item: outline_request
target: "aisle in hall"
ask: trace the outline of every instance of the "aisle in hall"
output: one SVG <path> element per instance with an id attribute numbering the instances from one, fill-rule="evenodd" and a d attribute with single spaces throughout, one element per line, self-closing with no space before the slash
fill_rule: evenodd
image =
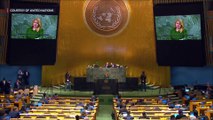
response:
<path id="1" fill-rule="evenodd" d="M 99 101 L 99 108 L 97 114 L 97 120 L 112 120 L 111 114 L 113 111 L 113 104 L 112 100 L 114 96 L 115 95 L 98 95 Z"/>
<path id="2" fill-rule="evenodd" d="M 112 112 L 112 105 L 101 105 L 100 104 L 99 109 L 96 119 L 99 120 L 112 120 L 111 114 Z"/>

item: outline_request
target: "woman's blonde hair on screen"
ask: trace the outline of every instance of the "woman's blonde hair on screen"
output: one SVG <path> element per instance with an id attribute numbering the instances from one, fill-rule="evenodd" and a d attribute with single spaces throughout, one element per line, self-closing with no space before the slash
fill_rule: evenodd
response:
<path id="1" fill-rule="evenodd" d="M 182 33 L 184 29 L 184 23 L 182 19 L 177 19 L 175 23 L 175 27 L 176 27 L 176 23 L 179 22 L 181 26 L 180 30 L 179 28 L 180 33 Z"/>
<path id="2" fill-rule="evenodd" d="M 32 27 L 35 21 L 37 21 L 38 25 L 38 27 L 36 29 L 37 33 L 42 27 L 42 24 L 40 18 L 35 18 L 32 23 Z"/>

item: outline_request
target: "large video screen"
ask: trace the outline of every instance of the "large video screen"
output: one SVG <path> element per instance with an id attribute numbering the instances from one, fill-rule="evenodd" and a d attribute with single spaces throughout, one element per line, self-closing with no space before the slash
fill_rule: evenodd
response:
<path id="1" fill-rule="evenodd" d="M 11 38 L 14 39 L 50 39 L 54 40 L 56 39 L 57 29 L 57 25 L 58 15 L 51 15 L 33 14 L 26 14 L 21 13 L 17 14 L 12 14 L 11 17 Z"/>
<path id="2" fill-rule="evenodd" d="M 204 32 L 205 34 L 205 24 L 204 20 L 203 3 L 201 2 L 195 2 L 193 3 L 178 3 L 160 4 L 156 4 L 154 7 L 154 21 L 156 44 L 157 61 L 158 65 L 165 66 L 203 66 L 206 64 L 205 47 Z"/>
<path id="3" fill-rule="evenodd" d="M 157 40 L 200 40 L 202 39 L 201 32 L 201 18 L 200 14 L 196 14 L 194 15 L 179 15 L 161 16 L 155 16 L 156 34 Z"/>
<path id="4" fill-rule="evenodd" d="M 57 46 L 57 40 L 59 13 L 59 3 L 32 2 L 27 2 L 16 0 L 11 0 L 10 3 L 9 16 L 8 33 L 7 56 L 6 60 L 7 64 L 12 65 L 51 65 L 55 64 L 56 60 Z"/>

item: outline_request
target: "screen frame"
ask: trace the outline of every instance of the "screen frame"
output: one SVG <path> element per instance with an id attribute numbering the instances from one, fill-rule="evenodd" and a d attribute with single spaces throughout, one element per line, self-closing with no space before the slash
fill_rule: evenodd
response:
<path id="1" fill-rule="evenodd" d="M 11 31 L 12 21 L 12 14 L 23 14 L 40 15 L 57 15 L 57 19 L 56 36 L 56 41 L 58 36 L 59 19 L 59 4 L 55 3 L 39 2 L 27 2 L 17 1 L 15 2 L 11 2 L 10 5 L 9 15 L 8 30 L 8 39 L 18 40 L 22 40 L 18 38 L 17 39 L 13 38 L 11 38 L 11 34 L 12 30 Z M 11 12 L 11 9 L 38 9 L 36 8 L 43 9 L 50 9 L 54 8 L 54 12 L 44 12 L 46 13 L 40 12 Z M 45 39 L 45 40 L 49 40 L 48 39 Z M 49 39 L 50 40 L 51 40 L 53 39 Z M 24 38 L 23 40 L 25 40 Z"/>
<path id="2" fill-rule="evenodd" d="M 174 17 L 178 16 L 182 17 L 185 16 L 189 16 L 193 17 L 194 16 L 198 16 L 200 21 L 198 22 L 200 22 L 199 25 L 200 31 L 199 32 L 200 36 L 199 34 L 200 39 L 185 39 L 182 41 L 191 40 L 202 40 L 203 39 L 202 36 L 203 38 L 202 33 L 202 29 L 201 25 L 202 27 L 201 16 L 200 14 L 189 14 L 185 15 L 171 15 L 165 16 L 167 15 L 161 16 L 155 16 L 154 20 L 155 18 L 155 25 L 154 23 L 155 27 L 155 36 L 156 40 L 172 40 L 170 39 L 158 39 L 158 35 L 157 37 L 158 34 L 156 22 L 157 22 L 156 17 Z M 175 22 L 176 21 L 172 22 L 175 23 Z M 186 23 L 186 21 L 183 22 Z M 186 29 L 185 27 L 184 29 Z"/>
<path id="3" fill-rule="evenodd" d="M 188 2 L 190 3 L 178 3 L 158 4 L 154 5 L 154 27 L 155 35 L 156 49 L 157 61 L 158 65 L 163 66 L 202 66 L 206 65 L 205 43 L 205 26 L 204 15 L 203 2 L 198 2 L 192 3 Z M 158 16 L 164 16 L 185 15 L 190 15 L 193 14 L 200 14 L 201 28 L 201 40 L 157 40 L 156 30 L 155 17 Z"/>
<path id="4" fill-rule="evenodd" d="M 60 7 L 59 3 L 36 2 L 32 2 L 16 1 L 14 0 L 10 2 L 10 3 L 8 29 L 8 37 L 7 52 L 6 63 L 10 65 L 20 65 L 24 66 L 33 65 L 54 65 L 56 61 L 57 52 L 57 48 L 59 23 L 59 11 Z M 11 15 L 15 13 L 10 11 L 12 9 L 38 9 L 54 9 L 54 12 L 48 13 L 30 12 L 29 14 L 57 15 L 56 37 L 56 39 L 41 39 L 37 40 L 33 39 L 12 39 L 11 36 Z M 16 12 L 16 13 L 20 13 L 27 14 L 26 12 Z"/>
<path id="5" fill-rule="evenodd" d="M 49 15 L 45 14 L 41 14 L 35 13 L 37 14 L 23 13 L 11 13 L 10 16 L 10 29 L 9 34 L 10 32 L 9 36 L 10 34 L 9 38 L 13 40 L 27 40 L 25 39 L 32 40 L 56 40 L 57 39 L 58 25 L 58 15 L 52 14 L 47 14 Z M 56 37 L 53 39 L 49 39 L 45 38 L 41 39 L 36 39 L 22 38 L 13 38 L 12 36 L 13 28 L 12 30 L 13 23 L 15 20 L 13 22 L 14 17 L 13 19 L 13 15 L 18 15 L 16 16 L 23 15 L 25 16 L 29 15 L 34 16 L 39 16 L 37 15 L 42 16 L 42 15 L 52 17 L 57 17 L 56 22 L 55 28 L 56 27 L 54 35 Z M 41 21 L 41 23 L 45 23 L 43 22 Z M 44 29 L 43 29 L 44 31 L 46 30 Z M 35 18 L 37 17 L 33 17 Z M 34 20 L 36 19 L 32 19 Z M 32 22 L 31 20 L 30 22 Z"/>

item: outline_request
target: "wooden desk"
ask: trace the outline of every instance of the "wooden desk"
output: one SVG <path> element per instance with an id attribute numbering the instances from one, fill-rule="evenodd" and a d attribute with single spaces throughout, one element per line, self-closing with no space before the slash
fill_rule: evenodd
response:
<path id="1" fill-rule="evenodd" d="M 13 95 L 4 95 L 0 95 L 0 102 L 5 102 L 6 98 L 6 97 L 7 96 L 7 100 L 8 99 L 13 102 L 14 100 L 14 96 Z"/>
<path id="2" fill-rule="evenodd" d="M 22 106 L 22 100 L 18 100 L 20 101 L 14 101 L 14 105 L 17 105 L 18 106 L 18 110 L 21 110 Z"/>
<path id="3" fill-rule="evenodd" d="M 213 102 L 213 100 L 191 100 L 190 103 L 190 111 L 193 111 L 194 108 L 198 106 L 203 102 L 206 102 L 206 104 L 212 104 Z"/>
<path id="4" fill-rule="evenodd" d="M 201 113 L 205 114 L 205 110 L 206 111 L 210 108 L 206 106 L 204 107 L 198 106 L 200 107 L 197 107 L 198 114 L 200 117 Z"/>
<path id="5" fill-rule="evenodd" d="M 3 108 L 7 108 L 11 110 L 13 110 L 14 106 L 14 103 L 0 103 L 0 106 Z"/>
<path id="6" fill-rule="evenodd" d="M 30 104 L 30 97 L 28 96 L 23 96 L 22 99 L 24 101 L 28 104 Z"/>
<path id="7" fill-rule="evenodd" d="M 212 117 L 213 119 L 213 109 L 210 109 L 206 111 L 206 115 L 208 116 L 209 120 L 211 120 Z"/>
<path id="8" fill-rule="evenodd" d="M 42 106 L 56 106 L 60 107 L 58 106 L 62 107 L 61 106 L 65 107 L 68 106 L 69 107 L 76 106 L 76 102 L 75 104 L 68 104 L 64 103 L 66 104 L 60 104 L 57 103 L 53 104 L 42 104 Z M 94 106 L 98 106 L 98 102 L 97 104 L 96 102 Z"/>
<path id="9" fill-rule="evenodd" d="M 21 113 L 20 116 L 21 119 L 25 118 L 25 117 L 29 119 L 29 115 L 30 117 L 30 118 L 38 120 L 37 119 L 37 118 L 41 118 L 42 117 L 44 119 L 53 117 L 57 119 L 61 118 L 70 117 L 75 118 L 76 115 L 79 115 L 80 117 L 80 112 L 78 113 L 74 113 L 67 115 L 63 113 L 58 113 L 60 114 L 54 113 Z M 94 120 L 94 118 L 95 114 L 89 114 L 88 116 L 90 120 Z"/>
<path id="10" fill-rule="evenodd" d="M 142 116 L 142 113 L 145 112 L 146 112 L 148 117 L 152 118 L 153 117 L 161 117 L 166 118 L 164 117 L 169 118 L 170 118 L 171 115 L 178 113 L 178 110 L 163 110 L 159 111 L 153 110 L 147 111 L 149 110 L 139 110 L 137 111 L 131 111 L 131 116 L 138 118 L 138 117 Z M 119 110 L 117 108 L 115 111 L 116 114 L 115 115 L 117 120 L 120 120 L 121 119 L 119 114 Z M 190 111 L 183 111 L 184 115 L 188 116 L 188 115 Z"/>

